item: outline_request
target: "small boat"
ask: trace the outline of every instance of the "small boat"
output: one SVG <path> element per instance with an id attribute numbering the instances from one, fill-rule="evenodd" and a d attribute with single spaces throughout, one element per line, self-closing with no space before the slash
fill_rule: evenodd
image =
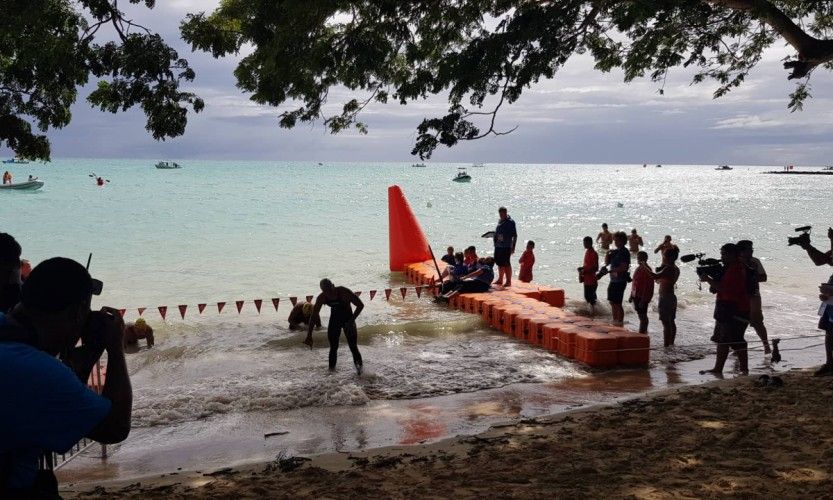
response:
<path id="1" fill-rule="evenodd" d="M 733 168 L 727 165 L 723 165 L 716 167 L 715 170 L 722 171 L 734 170 L 733 169 Z"/>
<path id="2" fill-rule="evenodd" d="M 452 179 L 455 182 L 469 182 L 471 181 L 471 177 L 467 172 L 465 167 L 460 167 L 459 166 L 457 175 Z"/>
<path id="3" fill-rule="evenodd" d="M 474 168 L 482 168 L 486 166 L 482 163 L 476 163 L 471 166 Z"/>
<path id="4" fill-rule="evenodd" d="M 657 168 L 661 168 L 662 166 L 661 164 L 657 164 L 656 167 Z"/>
<path id="5" fill-rule="evenodd" d="M 826 166 L 822 168 L 822 170 L 827 171 L 833 171 L 833 166 Z"/>
<path id="6" fill-rule="evenodd" d="M 17 157 L 9 159 L 3 160 L 2 163 L 7 164 L 28 164 L 29 162 L 30 161 Z"/>
<path id="7" fill-rule="evenodd" d="M 416 163 L 411 165 L 412 168 L 426 168 L 426 165 L 423 163 Z"/>
<path id="8" fill-rule="evenodd" d="M 179 164 L 175 162 L 161 161 L 154 166 L 158 169 L 178 169 L 182 168 Z"/>
<path id="9" fill-rule="evenodd" d="M 32 191 L 37 190 L 43 187 L 44 183 L 43 181 L 35 180 L 30 181 L 0 185 L 0 190 L 19 190 Z"/>

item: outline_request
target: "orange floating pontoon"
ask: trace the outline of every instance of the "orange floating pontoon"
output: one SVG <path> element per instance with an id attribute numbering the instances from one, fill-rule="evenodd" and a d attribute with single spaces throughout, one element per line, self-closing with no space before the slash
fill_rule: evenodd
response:
<path id="1" fill-rule="evenodd" d="M 531 283 L 516 282 L 510 288 L 482 293 L 458 294 L 451 299 L 449 306 L 468 312 L 481 315 L 488 325 L 507 334 L 593 367 L 604 368 L 619 366 L 644 366 L 648 364 L 650 343 L 648 337 L 605 322 L 580 316 L 562 309 L 565 303 L 564 290 Z M 434 263 L 425 236 L 399 186 L 390 186 L 389 191 L 389 213 L 390 267 L 392 271 L 403 271 L 408 281 L 420 285 L 432 285 L 440 282 L 437 265 L 441 271 L 447 265 L 443 262 Z"/>

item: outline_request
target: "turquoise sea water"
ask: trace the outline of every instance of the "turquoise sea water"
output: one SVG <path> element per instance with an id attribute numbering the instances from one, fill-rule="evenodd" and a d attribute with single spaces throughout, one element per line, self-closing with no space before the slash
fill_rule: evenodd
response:
<path id="1" fill-rule="evenodd" d="M 401 185 L 438 256 L 449 243 L 459 248 L 472 244 L 490 253 L 491 242 L 478 237 L 495 226 L 498 206 L 505 205 L 516 221 L 521 239 L 536 241 L 535 282 L 566 288 L 569 307 L 581 310 L 581 291 L 574 275 L 582 257 L 581 237 L 597 234 L 603 221 L 614 230 L 637 228 L 651 250 L 668 233 L 687 252 L 704 251 L 717 258 L 721 243 L 751 238 L 770 276 L 762 291 L 770 333 L 783 336 L 814 333 L 818 283 L 827 279 L 827 269 L 813 267 L 802 251 L 785 243 L 794 226 L 814 224 L 815 243 L 826 244 L 832 177 L 760 175 L 765 167 L 740 167 L 730 172 L 716 172 L 713 166 L 559 165 L 492 165 L 469 169 L 471 184 L 450 182 L 458 165 L 346 164 L 182 161 L 182 170 L 156 170 L 151 161 L 66 159 L 47 164 L 7 165 L 18 181 L 34 174 L 47 183 L 40 192 L 0 192 L 0 230 L 17 236 L 31 262 L 61 254 L 83 262 L 92 251 L 92 274 L 106 283 L 99 303 L 128 309 L 126 320 L 136 319 L 135 307 L 148 307 L 147 317 L 158 332 L 157 348 L 133 354 L 129 361 L 136 391 L 135 420 L 140 428 L 181 424 L 223 414 L 317 406 L 366 404 L 369 400 L 411 398 L 476 391 L 518 382 L 548 382 L 589 375 L 582 367 L 491 332 L 474 317 L 435 306 L 426 297 L 368 301 L 367 290 L 403 286 L 402 276 L 387 271 L 387 186 Z M 301 333 L 287 331 L 288 297 L 317 293 L 318 281 L 324 277 L 362 292 L 368 307 L 360 320 L 360 340 L 369 376 L 357 381 L 350 372 L 349 353 L 343 348 L 340 373 L 326 376 L 326 338 L 317 334 L 318 349 L 308 351 L 300 344 Z M 679 345 L 707 345 L 713 297 L 697 289 L 693 266 L 684 266 L 677 292 L 681 299 Z M 680 348 L 670 353 L 656 352 L 656 361 L 709 353 L 708 347 Z M 229 301 L 221 315 L 211 305 L 203 316 L 196 315 L 196 303 Z M 154 311 L 158 305 L 170 306 L 167 323 Z M 104 187 L 95 186 L 91 171 L 111 181 Z M 175 310 L 178 304 L 191 305 L 184 322 Z M 251 299 L 264 299 L 263 314 L 256 315 Z M 656 319 L 650 327 L 655 346 L 661 337 Z M 242 316 L 235 313 L 234 300 L 247 300 Z M 283 299 L 278 314 L 270 304 L 271 297 Z"/>

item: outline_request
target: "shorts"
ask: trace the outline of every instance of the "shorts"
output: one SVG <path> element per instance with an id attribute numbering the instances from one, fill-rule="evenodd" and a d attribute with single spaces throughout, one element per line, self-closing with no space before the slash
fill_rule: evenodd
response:
<path id="1" fill-rule="evenodd" d="M 495 264 L 500 267 L 511 265 L 510 264 L 511 249 L 509 248 L 496 247 L 494 250 L 494 256 Z"/>
<path id="2" fill-rule="evenodd" d="M 758 327 L 763 326 L 764 317 L 762 311 L 761 296 L 750 296 L 750 312 L 749 323 L 754 327 Z"/>
<path id="3" fill-rule="evenodd" d="M 833 306 L 828 305 L 820 318 L 818 326 L 819 329 L 824 330 L 828 332 L 833 331 Z"/>
<path id="4" fill-rule="evenodd" d="M 592 285 L 585 284 L 583 288 L 584 288 L 584 297 L 586 301 L 592 305 L 595 305 L 597 301 L 597 292 L 598 284 L 596 283 Z"/>
<path id="5" fill-rule="evenodd" d="M 608 301 L 613 304 L 622 304 L 625 291 L 627 286 L 627 282 L 611 282 L 608 286 L 607 297 Z"/>
<path id="6" fill-rule="evenodd" d="M 676 295 L 672 294 L 667 296 L 663 295 L 660 295 L 658 302 L 659 319 L 662 321 L 671 321 L 676 319 L 677 305 L 677 299 Z"/>
<path id="7" fill-rule="evenodd" d="M 733 319 L 728 321 L 718 321 L 715 326 L 714 334 L 710 340 L 719 344 L 725 344 L 733 350 L 742 350 L 747 348 L 747 343 L 744 338 L 745 331 L 749 323 L 741 319 Z"/>

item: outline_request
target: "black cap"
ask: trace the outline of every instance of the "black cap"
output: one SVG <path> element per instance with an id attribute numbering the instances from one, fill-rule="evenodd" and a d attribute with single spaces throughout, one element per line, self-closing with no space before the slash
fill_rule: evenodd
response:
<path id="1" fill-rule="evenodd" d="M 22 249 L 18 242 L 10 235 L 6 233 L 0 233 L 0 263 L 19 263 Z"/>
<path id="2" fill-rule="evenodd" d="M 42 262 L 34 268 L 23 285 L 21 295 L 21 301 L 25 307 L 47 312 L 55 312 L 63 310 L 72 305 L 81 303 L 90 299 L 91 295 L 100 295 L 103 286 L 101 281 L 93 279 L 82 265 L 71 259 L 60 257 L 55 257 Z"/>

